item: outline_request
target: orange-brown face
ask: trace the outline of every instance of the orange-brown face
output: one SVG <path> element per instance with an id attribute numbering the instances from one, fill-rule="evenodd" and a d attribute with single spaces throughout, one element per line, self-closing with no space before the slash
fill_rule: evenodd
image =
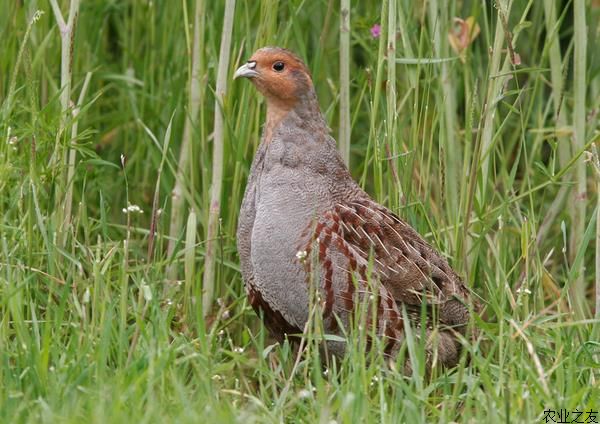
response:
<path id="1" fill-rule="evenodd" d="M 258 50 L 254 53 L 247 63 L 238 68 L 233 78 L 244 77 L 249 78 L 263 95 L 270 101 L 282 104 L 293 105 L 297 99 L 312 88 L 312 81 L 308 69 L 298 57 L 288 50 L 275 47 L 266 47 Z"/>

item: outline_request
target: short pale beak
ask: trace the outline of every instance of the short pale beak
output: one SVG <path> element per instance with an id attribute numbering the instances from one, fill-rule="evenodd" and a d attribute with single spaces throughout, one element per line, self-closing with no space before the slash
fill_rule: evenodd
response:
<path id="1" fill-rule="evenodd" d="M 258 72 L 254 69 L 256 66 L 256 61 L 248 61 L 248 62 L 238 68 L 235 73 L 233 78 L 236 79 L 240 77 L 252 78 L 257 76 Z"/>

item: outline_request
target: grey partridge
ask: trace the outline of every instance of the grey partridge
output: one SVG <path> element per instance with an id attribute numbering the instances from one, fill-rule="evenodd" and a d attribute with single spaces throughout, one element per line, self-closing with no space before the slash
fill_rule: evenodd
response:
<path id="1" fill-rule="evenodd" d="M 375 314 L 368 329 L 383 341 L 385 355 L 394 358 L 405 339 L 405 318 L 414 329 L 423 325 L 422 311 L 426 312 L 426 347 L 428 368 L 438 361 L 447 367 L 457 364 L 460 348 L 457 334 L 464 334 L 471 312 L 469 291 L 444 258 L 431 247 L 414 229 L 388 209 L 374 201 L 352 178 L 336 149 L 336 144 L 321 113 L 309 70 L 299 57 L 288 50 L 275 47 L 265 47 L 256 51 L 246 63 L 237 69 L 234 78 L 247 77 L 266 99 L 267 110 L 262 139 L 252 164 L 239 216 L 237 242 L 243 279 L 250 303 L 276 338 L 302 333 L 309 318 L 311 287 L 317 291 L 325 333 L 345 336 L 363 302 Z M 327 351 L 336 356 L 344 355 L 345 344 L 337 337 L 326 343 Z"/>

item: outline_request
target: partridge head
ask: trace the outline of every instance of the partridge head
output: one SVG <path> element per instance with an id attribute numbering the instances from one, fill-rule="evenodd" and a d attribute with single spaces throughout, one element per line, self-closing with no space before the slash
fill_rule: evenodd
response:
<path id="1" fill-rule="evenodd" d="M 235 71 L 234 78 L 242 77 L 249 78 L 261 93 L 266 97 L 267 101 L 286 109 L 293 108 L 295 104 L 304 94 L 312 90 L 313 86 L 309 71 L 303 62 L 295 55 L 289 51 L 283 49 L 267 47 L 259 50 L 243 65 Z"/>
<path id="2" fill-rule="evenodd" d="M 244 77 L 249 79 L 266 99 L 267 107 L 267 113 L 265 127 L 265 138 L 270 139 L 271 132 L 280 122 L 286 116 L 292 111 L 314 124 L 327 128 L 320 111 L 309 70 L 299 57 L 288 50 L 272 47 L 265 47 L 254 53 L 250 59 L 235 72 L 234 78 Z"/>
<path id="3" fill-rule="evenodd" d="M 316 293 L 326 333 L 345 336 L 353 326 L 381 339 L 386 356 L 394 358 L 405 340 L 405 326 L 427 327 L 412 334 L 426 334 L 427 367 L 440 363 L 450 367 L 457 362 L 460 348 L 459 335 L 464 334 L 471 312 L 471 295 L 460 278 L 449 265 L 417 232 L 390 210 L 376 202 L 356 184 L 339 155 L 319 107 L 309 70 L 300 58 L 288 50 L 275 47 L 265 47 L 254 53 L 248 61 L 237 69 L 234 76 L 248 78 L 266 99 L 267 113 L 262 139 L 253 162 L 239 216 L 237 239 L 243 280 L 251 304 L 274 336 L 279 338 L 302 333 L 308 320 L 311 293 Z M 340 356 L 344 354 L 347 345 L 338 338 L 324 346 L 329 354 Z M 376 317 L 356 327 L 364 304 L 370 317 Z M 412 367 L 408 361 L 405 366 L 408 373 Z"/>

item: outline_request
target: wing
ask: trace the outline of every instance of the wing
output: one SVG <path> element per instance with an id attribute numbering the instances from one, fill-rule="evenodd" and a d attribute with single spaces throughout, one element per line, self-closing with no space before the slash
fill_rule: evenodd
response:
<path id="1" fill-rule="evenodd" d="M 469 293 L 459 277 L 448 264 L 416 231 L 390 211 L 365 196 L 355 200 L 340 203 L 317 218 L 316 224 L 306 232 L 313 235 L 307 244 L 307 254 L 318 246 L 318 254 L 314 254 L 320 265 L 322 291 L 325 295 L 324 312 L 326 319 L 332 310 L 343 314 L 352 309 L 357 302 L 354 290 L 375 294 L 381 299 L 378 303 L 379 326 L 388 327 L 400 332 L 400 308 L 403 304 L 411 315 L 419 315 L 421 306 L 425 301 L 429 312 L 435 319 L 448 326 L 463 327 L 467 324 L 469 317 L 468 303 Z M 314 269 L 314 259 L 311 263 Z"/>

